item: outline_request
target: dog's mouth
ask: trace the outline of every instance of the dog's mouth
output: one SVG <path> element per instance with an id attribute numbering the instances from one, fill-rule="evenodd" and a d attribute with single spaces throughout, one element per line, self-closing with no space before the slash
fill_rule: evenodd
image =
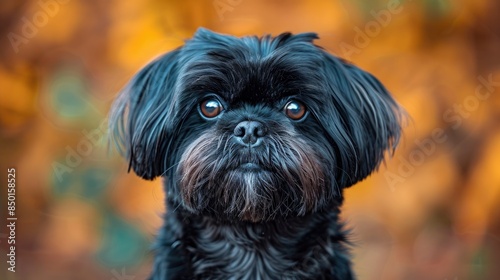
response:
<path id="1" fill-rule="evenodd" d="M 298 138 L 276 138 L 274 142 L 270 142 L 262 149 L 240 149 L 235 145 L 223 150 L 220 138 L 206 133 L 189 146 L 184 153 L 178 169 L 180 189 L 185 207 L 195 214 L 207 214 L 231 220 L 245 220 L 249 221 L 270 220 L 280 217 L 303 215 L 308 211 L 313 211 L 323 204 L 330 195 L 328 186 L 329 182 L 323 171 L 320 158 L 308 143 Z"/>
<path id="2" fill-rule="evenodd" d="M 237 151 L 233 151 L 233 155 L 226 158 L 229 159 L 224 162 L 227 164 L 227 170 L 240 172 L 245 173 L 250 172 L 257 173 L 267 171 L 271 172 L 276 169 L 269 158 L 264 156 L 261 152 L 253 150 L 241 149 Z"/>
<path id="3" fill-rule="evenodd" d="M 236 169 L 237 170 L 245 172 L 256 172 L 265 171 L 265 167 L 257 163 L 251 162 L 247 162 L 239 165 Z"/>

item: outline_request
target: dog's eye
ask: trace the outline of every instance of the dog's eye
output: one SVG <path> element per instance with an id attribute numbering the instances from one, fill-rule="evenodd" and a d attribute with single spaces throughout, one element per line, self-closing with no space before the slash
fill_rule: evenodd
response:
<path id="1" fill-rule="evenodd" d="M 221 103 L 216 99 L 207 99 L 200 104 L 200 111 L 203 116 L 207 118 L 213 118 L 217 116 L 222 112 L 223 108 Z"/>
<path id="2" fill-rule="evenodd" d="M 299 120 L 304 117 L 304 116 L 306 112 L 306 106 L 301 103 L 297 101 L 290 101 L 284 106 L 284 111 L 287 116 L 288 117 L 293 120 Z"/>

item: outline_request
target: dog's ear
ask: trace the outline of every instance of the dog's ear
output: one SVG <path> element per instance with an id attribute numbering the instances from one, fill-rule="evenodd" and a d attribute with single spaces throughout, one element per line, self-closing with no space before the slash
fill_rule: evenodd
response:
<path id="1" fill-rule="evenodd" d="M 402 109 L 398 105 L 384 86 L 374 76 L 343 60 L 324 52 L 323 77 L 326 81 L 326 90 L 328 98 L 324 104 L 327 108 L 322 113 L 317 115 L 324 127 L 336 152 L 337 160 L 339 164 L 337 172 L 340 187 L 348 187 L 365 178 L 380 165 L 384 158 L 386 152 L 392 153 L 399 141 L 401 130 Z"/>
<path id="2" fill-rule="evenodd" d="M 146 66 L 136 74 L 122 92 L 113 105 L 109 120 L 109 127 L 112 141 L 117 147 L 120 153 L 129 160 L 129 172 L 132 167 L 136 174 L 146 179 L 152 179 L 163 174 L 168 165 L 167 157 L 169 148 L 171 144 L 177 111 L 175 99 L 176 84 L 178 73 L 178 65 L 177 60 L 181 49 L 177 49 L 158 58 Z"/>

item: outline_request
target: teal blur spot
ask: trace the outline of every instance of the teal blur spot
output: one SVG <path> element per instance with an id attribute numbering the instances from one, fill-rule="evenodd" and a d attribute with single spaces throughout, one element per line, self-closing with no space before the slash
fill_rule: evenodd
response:
<path id="1" fill-rule="evenodd" d="M 75 176 L 74 172 L 68 172 L 64 168 L 68 168 L 65 164 L 64 158 L 62 159 L 52 165 L 53 170 L 52 171 L 52 191 L 55 197 L 59 197 L 63 196 L 69 192 L 72 186 L 75 182 Z"/>
<path id="2" fill-rule="evenodd" d="M 98 199 L 102 197 L 107 185 L 110 181 L 111 177 L 111 171 L 106 169 L 96 168 L 90 168 L 83 171 L 82 180 L 83 185 L 82 196 L 86 199 Z"/>
<path id="3" fill-rule="evenodd" d="M 78 73 L 74 71 L 60 71 L 54 75 L 49 88 L 52 106 L 60 117 L 68 119 L 74 119 L 84 117 L 88 110 L 89 102 L 86 97 L 87 93 L 84 78 Z"/>
<path id="4" fill-rule="evenodd" d="M 96 255 L 97 260 L 108 267 L 131 266 L 138 265 L 143 261 L 146 250 L 148 247 L 148 242 L 145 236 L 136 228 L 126 221 L 112 213 L 106 213 L 104 221 L 102 245 Z"/>
<path id="5" fill-rule="evenodd" d="M 487 265 L 488 265 L 487 258 L 488 254 L 487 253 L 487 248 L 483 247 L 476 251 L 471 260 L 470 266 L 470 270 L 471 278 L 469 279 L 486 279 Z"/>
<path id="6" fill-rule="evenodd" d="M 453 5 L 450 0 L 425 0 L 424 3 L 426 10 L 427 15 L 433 18 L 437 18 L 447 16 L 453 9 Z"/>
<path id="7" fill-rule="evenodd" d="M 354 2 L 361 13 L 362 13 L 365 20 L 370 20 L 372 16 L 370 13 L 373 11 L 377 11 L 381 10 L 385 8 L 384 5 L 386 3 L 382 3 L 377 1 L 375 1 L 355 0 Z M 350 4 L 348 0 L 345 2 Z"/>

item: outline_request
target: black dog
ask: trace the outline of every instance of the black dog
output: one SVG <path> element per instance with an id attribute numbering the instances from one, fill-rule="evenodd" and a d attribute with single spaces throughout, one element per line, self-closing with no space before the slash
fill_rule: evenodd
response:
<path id="1" fill-rule="evenodd" d="M 398 141 L 401 129 L 399 107 L 381 83 L 370 74 L 326 52 L 313 44 L 316 33 L 293 34 L 287 33 L 276 36 L 235 38 L 200 29 L 185 45 L 160 57 L 140 71 L 115 103 L 111 118 L 111 127 L 115 141 L 130 162 L 130 166 L 141 178 L 150 179 L 160 176 L 164 178 L 168 209 L 156 248 L 157 254 L 152 279 L 353 279 L 346 247 L 346 237 L 338 218 L 344 189 L 367 177 L 382 161 L 386 151 L 393 151 Z"/>

